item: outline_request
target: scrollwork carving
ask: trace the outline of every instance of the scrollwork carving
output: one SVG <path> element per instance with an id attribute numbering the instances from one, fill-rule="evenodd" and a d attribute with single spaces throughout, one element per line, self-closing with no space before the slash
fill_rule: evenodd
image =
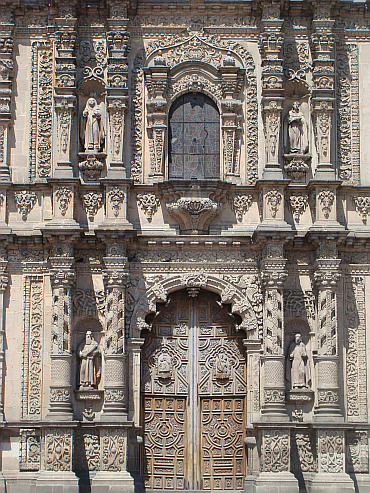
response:
<path id="1" fill-rule="evenodd" d="M 15 201 L 18 211 L 21 215 L 23 220 L 26 221 L 29 213 L 33 208 L 37 201 L 37 196 L 35 192 L 28 191 L 24 190 L 25 191 L 18 191 L 14 192 Z"/>
<path id="2" fill-rule="evenodd" d="M 98 211 L 101 207 L 103 203 L 103 196 L 101 192 L 91 191 L 82 194 L 82 202 L 85 210 L 90 220 L 93 220 Z"/>
<path id="3" fill-rule="evenodd" d="M 148 222 L 151 222 L 153 217 L 157 210 L 160 205 L 160 195 L 152 193 L 141 193 L 137 195 L 137 200 L 140 207 L 144 212 Z"/>
<path id="4" fill-rule="evenodd" d="M 55 193 L 56 202 L 58 203 L 60 211 L 62 216 L 65 216 L 70 204 L 73 197 L 73 193 L 71 189 L 71 188 L 63 186 L 56 188 L 54 193 Z"/>

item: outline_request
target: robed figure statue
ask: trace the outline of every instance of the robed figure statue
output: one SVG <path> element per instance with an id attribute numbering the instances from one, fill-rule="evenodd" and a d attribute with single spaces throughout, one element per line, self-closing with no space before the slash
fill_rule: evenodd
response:
<path id="1" fill-rule="evenodd" d="M 301 333 L 296 333 L 294 339 L 290 344 L 288 350 L 286 368 L 286 378 L 290 383 L 291 389 L 305 389 L 309 387 L 311 378 L 309 362 L 305 344 L 303 343 Z"/>
<path id="2" fill-rule="evenodd" d="M 299 154 L 306 154 L 308 151 L 308 146 L 307 123 L 305 118 L 300 108 L 300 103 L 296 101 L 293 104 L 291 109 L 286 117 L 285 122 L 284 144 L 286 153 Z"/>
<path id="3" fill-rule="evenodd" d="M 91 331 L 87 331 L 86 334 L 85 341 L 78 347 L 78 357 L 80 358 L 79 385 L 80 390 L 83 389 L 92 389 L 97 387 L 101 372 L 100 363 L 100 351 L 97 343 L 94 339 Z"/>
<path id="4" fill-rule="evenodd" d="M 81 141 L 84 147 L 85 152 L 101 152 L 104 143 L 105 135 L 104 127 L 102 117 L 102 113 L 95 98 L 89 98 L 83 111 L 81 121 Z"/>

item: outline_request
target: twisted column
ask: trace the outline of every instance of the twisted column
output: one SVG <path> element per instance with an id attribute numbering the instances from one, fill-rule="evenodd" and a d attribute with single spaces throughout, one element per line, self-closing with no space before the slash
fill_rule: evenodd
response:
<path id="1" fill-rule="evenodd" d="M 339 369 L 338 346 L 338 337 L 337 318 L 338 314 L 337 305 L 337 290 L 340 277 L 339 266 L 341 260 L 337 257 L 336 244 L 328 245 L 327 241 L 321 243 L 318 250 L 315 266 L 314 278 L 318 293 L 318 319 L 317 342 L 317 354 L 315 358 L 318 379 L 317 386 L 317 403 L 315 409 L 315 416 L 321 420 L 337 418 L 342 420 L 342 414 L 339 403 L 339 394 L 338 373 Z"/>
<path id="2" fill-rule="evenodd" d="M 52 322 L 51 372 L 49 418 L 54 419 L 69 420 L 73 419 L 72 400 L 71 392 L 72 362 L 72 349 L 71 345 L 72 327 L 72 300 L 71 291 L 75 281 L 75 272 L 72 267 L 74 260 L 72 253 L 72 246 L 66 244 L 59 249 L 57 245 L 54 251 L 54 256 L 50 257 L 51 267 L 51 271 L 50 275 L 51 279 L 53 303 Z"/>
<path id="3" fill-rule="evenodd" d="M 283 244 L 270 244 L 265 247 L 264 257 L 261 263 L 262 277 L 264 293 L 264 328 L 263 341 L 264 353 L 262 357 L 262 361 L 264 372 L 264 385 L 262 415 L 263 419 L 268 420 L 288 420 L 285 401 L 284 343 L 283 297 L 283 288 L 287 277 L 286 266 L 286 260 L 283 256 L 284 252 Z"/>
<path id="4" fill-rule="evenodd" d="M 107 248 L 107 255 L 104 259 L 106 268 L 103 274 L 106 292 L 106 322 L 104 348 L 105 370 L 105 388 L 104 403 L 102 420 L 117 420 L 121 421 L 127 419 L 127 411 L 126 394 L 127 364 L 125 350 L 125 334 L 124 327 L 125 305 L 125 289 L 128 279 L 128 275 L 126 271 L 127 259 L 124 255 L 124 247 L 120 244 L 110 244 Z"/>

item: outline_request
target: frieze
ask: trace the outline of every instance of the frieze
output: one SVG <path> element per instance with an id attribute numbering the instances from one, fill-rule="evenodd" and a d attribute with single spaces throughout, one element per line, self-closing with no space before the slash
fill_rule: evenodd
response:
<path id="1" fill-rule="evenodd" d="M 169 249 L 157 250 L 149 250 L 140 249 L 128 252 L 128 257 L 130 261 L 135 263 L 140 262 L 146 263 L 167 262 L 171 261 L 176 263 L 185 262 L 193 262 L 230 263 L 238 263 L 243 262 L 252 263 L 256 263 L 258 259 L 258 253 L 254 251 L 238 251 L 218 250 L 210 251 L 198 249 L 186 249 L 178 250 L 167 248 Z"/>

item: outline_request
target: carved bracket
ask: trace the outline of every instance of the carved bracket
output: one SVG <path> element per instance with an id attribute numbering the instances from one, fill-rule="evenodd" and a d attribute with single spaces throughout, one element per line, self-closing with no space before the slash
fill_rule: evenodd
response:
<path id="1" fill-rule="evenodd" d="M 194 234 L 207 233 L 210 222 L 214 217 L 220 213 L 222 205 L 218 202 L 212 200 L 208 198 L 181 198 L 177 200 L 167 203 L 166 206 L 169 213 L 175 217 L 179 224 L 182 233 Z"/>

